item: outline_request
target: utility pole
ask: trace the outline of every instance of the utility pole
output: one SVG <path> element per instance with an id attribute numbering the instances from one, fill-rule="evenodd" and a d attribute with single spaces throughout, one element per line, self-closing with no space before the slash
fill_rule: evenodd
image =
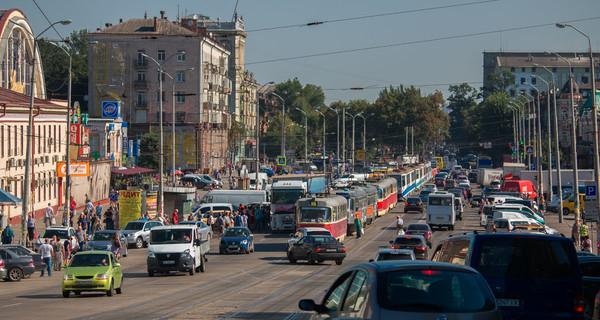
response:
<path id="1" fill-rule="evenodd" d="M 345 131 L 346 128 L 345 123 L 346 107 L 344 106 L 342 113 L 342 155 L 343 167 L 344 169 L 342 173 L 345 173 L 346 169 L 346 156 Z"/>
<path id="2" fill-rule="evenodd" d="M 411 155 L 414 155 L 414 126 L 411 126 Z"/>

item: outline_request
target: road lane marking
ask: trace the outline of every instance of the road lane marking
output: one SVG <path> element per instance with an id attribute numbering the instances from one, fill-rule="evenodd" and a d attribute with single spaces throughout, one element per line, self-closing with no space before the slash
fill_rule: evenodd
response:
<path id="1" fill-rule="evenodd" d="M 0 308 L 2 308 L 14 306 L 23 304 L 21 303 L 15 303 L 13 304 L 5 305 Z"/>

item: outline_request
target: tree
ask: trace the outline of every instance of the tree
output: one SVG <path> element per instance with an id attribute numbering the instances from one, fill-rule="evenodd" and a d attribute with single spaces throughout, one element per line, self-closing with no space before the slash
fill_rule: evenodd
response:
<path id="1" fill-rule="evenodd" d="M 469 140 L 469 135 L 471 124 L 471 115 L 477 105 L 477 101 L 481 96 L 477 89 L 465 83 L 458 85 L 452 85 L 448 88 L 451 94 L 448 99 L 449 102 L 447 106 L 450 111 L 449 115 L 450 119 L 450 133 L 453 141 L 459 145 Z"/>
<path id="2" fill-rule="evenodd" d="M 142 136 L 139 148 L 140 148 L 140 154 L 138 164 L 141 167 L 159 170 L 159 152 L 160 154 L 159 145 L 159 139 L 158 134 L 154 133 L 147 133 Z"/>
<path id="3" fill-rule="evenodd" d="M 489 85 L 481 87 L 481 92 L 484 99 L 494 93 L 499 92 L 506 92 L 509 87 L 515 84 L 516 76 L 507 70 L 503 70 L 502 72 L 489 74 L 485 80 Z"/>

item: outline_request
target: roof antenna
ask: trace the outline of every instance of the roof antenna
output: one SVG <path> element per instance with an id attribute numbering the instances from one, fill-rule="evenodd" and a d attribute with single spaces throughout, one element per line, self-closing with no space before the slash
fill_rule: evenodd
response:
<path id="1" fill-rule="evenodd" d="M 240 0 L 236 0 L 236 4 L 234 8 L 234 14 L 233 12 L 232 22 L 235 22 L 237 14 L 237 8 L 239 1 Z"/>

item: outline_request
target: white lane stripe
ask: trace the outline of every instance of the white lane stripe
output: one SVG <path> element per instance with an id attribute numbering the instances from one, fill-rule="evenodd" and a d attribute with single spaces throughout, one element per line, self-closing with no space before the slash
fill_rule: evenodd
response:
<path id="1" fill-rule="evenodd" d="M 21 303 L 15 303 L 13 304 L 5 305 L 0 308 L 2 308 L 14 306 L 23 304 Z"/>

